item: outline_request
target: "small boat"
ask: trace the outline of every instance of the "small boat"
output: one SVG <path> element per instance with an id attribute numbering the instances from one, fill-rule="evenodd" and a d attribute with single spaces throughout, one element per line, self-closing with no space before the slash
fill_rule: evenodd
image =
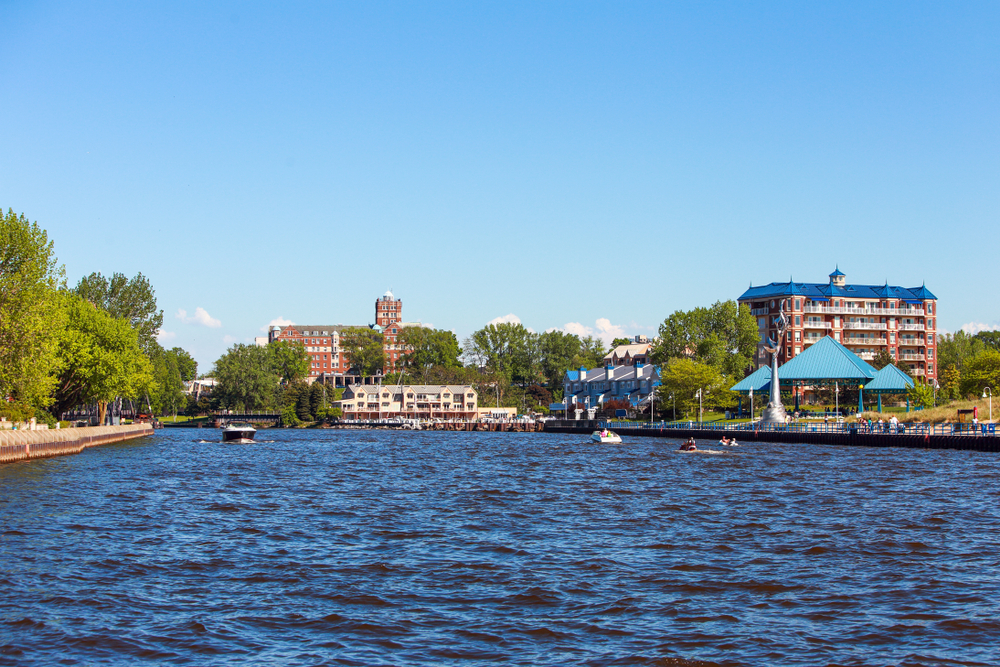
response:
<path id="1" fill-rule="evenodd" d="M 599 430 L 592 433 L 591 440 L 596 443 L 609 444 L 620 444 L 622 441 L 620 437 L 612 431 L 608 430 Z"/>
<path id="2" fill-rule="evenodd" d="M 252 443 L 256 430 L 249 422 L 230 422 L 223 430 L 222 437 L 222 441 L 228 443 Z"/>
<path id="3" fill-rule="evenodd" d="M 739 446 L 735 438 L 729 439 L 725 439 L 719 440 L 719 444 L 723 446 L 729 446 L 734 447 Z"/>

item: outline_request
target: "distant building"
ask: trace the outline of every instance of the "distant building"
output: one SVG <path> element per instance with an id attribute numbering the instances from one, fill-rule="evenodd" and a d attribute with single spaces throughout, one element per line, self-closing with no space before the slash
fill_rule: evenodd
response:
<path id="1" fill-rule="evenodd" d="M 342 409 L 342 419 L 359 419 L 363 420 L 398 417 L 425 419 L 441 418 L 448 419 L 475 420 L 478 416 L 478 399 L 476 391 L 469 385 L 384 385 L 352 385 L 345 388 L 342 399 L 334 404 Z"/>
<path id="2" fill-rule="evenodd" d="M 398 341 L 399 332 L 406 326 L 423 326 L 418 322 L 402 322 L 402 301 L 395 298 L 391 291 L 387 292 L 375 302 L 375 323 L 367 325 L 303 325 L 271 326 L 267 342 L 283 341 L 303 344 L 310 359 L 309 381 L 320 379 L 339 386 L 356 383 L 357 378 L 347 377 L 350 367 L 350 359 L 341 346 L 341 340 L 346 330 L 368 328 L 383 334 L 386 359 L 384 371 L 389 372 L 396 370 L 405 351 Z"/>
<path id="3" fill-rule="evenodd" d="M 638 361 L 631 365 L 615 366 L 607 365 L 603 368 L 589 370 L 583 367 L 577 370 L 567 371 L 564 376 L 564 402 L 571 406 L 575 404 L 579 407 L 598 407 L 603 403 L 615 400 L 627 401 L 634 406 L 638 406 L 649 401 L 650 394 L 660 383 L 659 370 L 653 365 Z"/>
<path id="4" fill-rule="evenodd" d="M 637 342 L 626 345 L 620 345 L 616 347 L 603 358 L 604 365 L 619 366 L 630 366 L 636 363 L 645 364 L 649 362 L 648 356 L 652 347 L 649 343 L 645 342 L 641 343 Z"/>
<path id="5" fill-rule="evenodd" d="M 937 298 L 925 286 L 905 288 L 886 284 L 882 286 L 847 284 L 846 275 L 838 270 L 830 274 L 828 283 L 799 283 L 790 281 L 749 288 L 738 300 L 741 305 L 747 305 L 758 321 L 759 337 L 756 367 L 770 363 L 763 346 L 767 339 L 776 335 L 775 322 L 782 300 L 786 300 L 787 331 L 779 355 L 779 363 L 785 363 L 825 336 L 831 336 L 866 361 L 871 361 L 880 350 L 887 350 L 896 360 L 898 365 L 907 365 L 911 375 L 932 381 L 937 378 L 936 332 L 937 316 Z"/>

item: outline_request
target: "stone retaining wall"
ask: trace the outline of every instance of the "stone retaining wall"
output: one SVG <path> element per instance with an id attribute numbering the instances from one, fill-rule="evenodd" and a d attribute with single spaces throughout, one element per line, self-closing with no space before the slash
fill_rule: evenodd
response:
<path id="1" fill-rule="evenodd" d="M 0 432 L 0 463 L 6 463 L 44 457 L 78 453 L 89 447 L 152 435 L 154 431 L 150 424 L 132 424 L 130 425 L 87 427 L 37 431 L 21 430 Z"/>

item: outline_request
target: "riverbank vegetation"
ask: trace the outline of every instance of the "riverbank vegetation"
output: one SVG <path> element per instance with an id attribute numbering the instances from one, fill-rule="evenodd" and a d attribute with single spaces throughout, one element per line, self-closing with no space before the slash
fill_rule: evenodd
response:
<path id="1" fill-rule="evenodd" d="M 183 407 L 183 380 L 195 377 L 197 367 L 190 355 L 180 348 L 165 351 L 155 339 L 162 322 L 162 311 L 157 308 L 154 289 L 141 273 L 131 279 L 117 272 L 109 278 L 93 272 L 72 288 L 67 285 L 64 268 L 58 264 L 52 240 L 37 223 L 8 209 L 6 214 L 0 213 L 0 394 L 6 399 L 0 406 L 0 416 L 19 421 L 34 418 L 55 425 L 55 417 L 75 408 L 96 405 L 101 422 L 111 404 L 121 409 L 126 403 L 135 411 L 162 413 Z"/>

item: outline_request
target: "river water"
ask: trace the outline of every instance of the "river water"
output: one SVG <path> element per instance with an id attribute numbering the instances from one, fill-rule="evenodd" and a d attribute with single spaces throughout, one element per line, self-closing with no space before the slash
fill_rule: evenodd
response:
<path id="1" fill-rule="evenodd" d="M 748 444 L 721 455 L 677 453 L 677 441 L 629 437 L 621 446 L 595 445 L 576 435 L 265 430 L 258 445 L 201 444 L 193 438 L 218 432 L 177 429 L 138 441 L 92 449 L 80 455 L 0 466 L 0 665 L 182 664 L 203 665 L 1000 665 L 1000 493 L 997 488 L 1000 457 L 989 453 Z"/>

